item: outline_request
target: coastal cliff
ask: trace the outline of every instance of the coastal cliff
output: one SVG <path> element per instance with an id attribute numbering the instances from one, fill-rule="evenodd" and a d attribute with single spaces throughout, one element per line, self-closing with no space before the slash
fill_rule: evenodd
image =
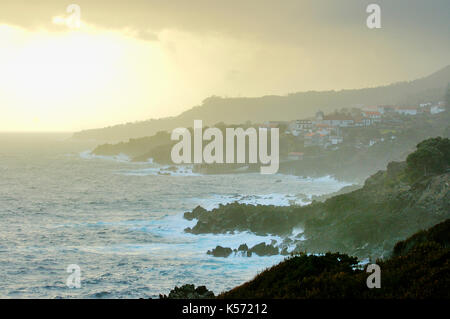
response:
<path id="1" fill-rule="evenodd" d="M 450 218 L 450 139 L 434 138 L 419 143 L 415 152 L 409 155 L 406 162 L 391 162 L 385 171 L 379 171 L 367 179 L 363 187 L 354 191 L 327 199 L 323 202 L 314 201 L 310 205 L 282 207 L 233 203 L 208 211 L 200 207 L 184 214 L 187 219 L 196 219 L 198 223 L 184 231 L 194 234 L 246 231 L 261 235 L 276 235 L 286 238 L 292 235 L 295 229 L 303 229 L 302 236 L 295 241 L 296 248 L 289 252 L 307 251 L 311 253 L 322 253 L 328 251 L 340 252 L 363 258 L 386 257 L 392 250 L 396 242 L 404 239 L 418 231 L 436 224 Z"/>

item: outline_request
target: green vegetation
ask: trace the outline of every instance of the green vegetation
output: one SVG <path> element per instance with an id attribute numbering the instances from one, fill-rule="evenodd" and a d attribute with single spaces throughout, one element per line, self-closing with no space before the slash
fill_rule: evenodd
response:
<path id="1" fill-rule="evenodd" d="M 314 202 L 310 205 L 282 207 L 233 203 L 208 211 L 198 208 L 191 213 L 185 213 L 187 219 L 197 218 L 197 224 L 185 231 L 195 234 L 208 233 L 225 233 L 233 231 L 248 231 L 263 235 L 274 234 L 285 237 L 290 235 L 296 227 L 302 228 L 306 239 L 295 242 L 297 252 L 306 250 L 312 253 L 322 253 L 328 251 L 337 251 L 363 258 L 371 256 L 380 257 L 387 256 L 398 241 L 410 236 L 424 227 L 430 227 L 450 217 L 450 171 L 433 169 L 433 174 L 423 175 L 422 162 L 390 162 L 386 171 L 379 171 L 366 180 L 362 188 L 343 194 L 329 198 L 323 202 Z M 432 145 L 444 154 L 448 154 L 449 139 L 433 138 L 418 144 L 418 150 L 411 154 L 412 158 L 422 153 L 422 148 Z M 426 163 L 433 162 L 432 154 L 426 153 L 418 158 Z M 440 167 L 449 167 L 450 157 L 444 156 L 444 162 Z M 416 164 L 420 167 L 419 173 L 412 181 L 410 174 L 417 171 Z"/>
<path id="2" fill-rule="evenodd" d="M 404 241 L 401 241 L 396 244 L 393 251 L 393 257 L 405 256 L 417 245 L 429 242 L 433 242 L 438 244 L 445 248 L 450 248 L 450 220 L 447 220 L 441 223 L 440 223 L 425 231 L 425 230 L 418 232 Z"/>
<path id="3" fill-rule="evenodd" d="M 381 270 L 381 288 L 369 289 L 366 284 L 367 278 L 370 274 L 357 265 L 357 259 L 344 254 L 330 253 L 320 256 L 301 254 L 291 257 L 256 276 L 253 280 L 222 294 L 217 298 L 246 298 L 250 299 L 267 298 L 335 299 L 344 298 L 377 298 L 412 299 L 435 298 L 450 298 L 450 237 L 450 219 L 430 229 L 419 233 L 396 245 L 393 256 L 389 259 L 376 261 Z"/>
<path id="4" fill-rule="evenodd" d="M 423 176 L 426 176 L 434 174 L 439 174 L 445 172 L 450 166 L 450 139 L 438 137 L 425 140 L 417 145 L 417 151 L 416 151 L 408 156 L 406 161 L 408 165 L 408 172 L 412 179 L 415 180 Z"/>
<path id="5" fill-rule="evenodd" d="M 315 176 L 331 175 L 338 179 L 355 181 L 361 183 L 370 175 L 383 168 L 391 161 L 404 160 L 408 153 L 412 152 L 417 143 L 425 139 L 435 136 L 450 136 L 449 130 L 450 112 L 446 111 L 435 115 L 420 115 L 412 117 L 401 117 L 401 124 L 385 125 L 378 124 L 372 127 L 364 128 L 353 127 L 349 128 L 343 128 L 344 143 L 339 145 L 339 149 L 324 149 L 317 146 L 304 147 L 303 141 L 296 137 L 280 131 L 280 156 L 285 158 L 289 152 L 304 152 L 303 160 L 280 162 L 279 173 L 316 177 Z M 150 157 L 158 164 L 174 164 L 171 160 L 171 150 L 176 141 L 171 141 L 169 132 L 158 132 L 155 136 L 133 139 L 125 143 L 99 145 L 93 152 L 98 155 L 117 155 L 121 153 L 128 155 L 135 161 L 146 162 Z M 220 164 L 204 164 L 202 168 L 202 173 L 222 173 L 231 172 L 240 166 Z M 226 127 L 242 127 L 246 129 L 251 126 L 251 122 L 244 125 L 227 125 L 223 123 L 219 123 L 214 126 L 225 132 Z M 369 147 L 369 140 L 379 138 L 379 142 Z M 259 170 L 258 165 L 250 165 L 249 170 Z"/>

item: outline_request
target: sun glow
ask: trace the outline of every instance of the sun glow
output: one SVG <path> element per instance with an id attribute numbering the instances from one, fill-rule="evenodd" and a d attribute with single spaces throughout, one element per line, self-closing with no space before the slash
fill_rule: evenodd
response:
<path id="1" fill-rule="evenodd" d="M 120 55 L 113 43 L 104 41 L 100 44 L 95 37 L 74 33 L 56 38 L 44 37 L 35 37 L 29 40 L 12 58 L 3 72 L 3 77 L 7 80 L 6 85 L 18 95 L 31 99 L 50 98 L 56 100 L 63 98 L 73 98 L 78 94 L 90 94 L 93 89 L 98 87 L 94 84 L 105 84 L 110 81 L 108 69 Z"/>
<path id="2" fill-rule="evenodd" d="M 146 117 L 146 107 L 153 102 L 158 104 L 158 97 L 152 97 L 152 93 L 166 91 L 168 71 L 167 62 L 160 50 L 149 42 L 141 41 L 124 33 L 108 31 L 100 31 L 85 26 L 79 30 L 69 30 L 62 32 L 51 32 L 44 30 L 29 32 L 19 28 L 4 25 L 0 27 L 0 131 L 15 130 L 31 131 L 42 130 L 62 130 L 83 128 L 98 124 L 98 118 L 104 118 L 103 125 L 115 123 L 118 117 L 128 121 L 136 118 L 136 114 L 127 117 L 127 109 L 131 106 L 141 108 L 142 117 Z"/>

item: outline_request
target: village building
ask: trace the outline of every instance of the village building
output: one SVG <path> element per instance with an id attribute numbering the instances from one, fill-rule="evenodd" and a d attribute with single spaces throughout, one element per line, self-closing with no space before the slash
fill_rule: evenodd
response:
<path id="1" fill-rule="evenodd" d="M 354 124 L 355 127 L 365 127 L 369 126 L 373 124 L 373 121 L 369 118 L 361 116 L 355 116 L 354 119 L 355 123 Z"/>
<path id="2" fill-rule="evenodd" d="M 311 120 L 296 120 L 289 123 L 288 130 L 292 135 L 296 136 L 300 136 L 304 131 L 308 131 L 312 129 L 313 128 L 313 124 Z"/>
<path id="3" fill-rule="evenodd" d="M 395 109 L 396 113 L 404 115 L 417 115 L 418 111 L 416 107 L 402 106 L 400 106 Z"/>
<path id="4" fill-rule="evenodd" d="M 380 112 L 376 111 L 363 111 L 363 116 L 364 114 L 365 118 L 369 119 L 371 125 L 372 124 L 376 122 L 380 122 L 381 120 L 382 114 Z"/>
<path id="5" fill-rule="evenodd" d="M 379 111 L 377 112 L 383 113 L 384 111 L 382 107 L 381 106 L 372 105 L 368 106 L 364 106 L 362 109 L 363 114 L 365 111 L 372 112 Z"/>
<path id="6" fill-rule="evenodd" d="M 431 107 L 432 105 L 432 103 L 430 102 L 426 103 L 423 103 L 419 104 L 420 108 L 422 108 Z"/>
<path id="7" fill-rule="evenodd" d="M 327 124 L 331 126 L 348 127 L 353 126 L 354 124 L 354 120 L 351 116 L 344 114 L 331 114 L 333 115 L 328 115 L 323 117 L 322 123 Z"/>
<path id="8" fill-rule="evenodd" d="M 343 143 L 343 138 L 344 137 L 340 136 L 332 135 L 334 136 L 329 136 L 329 140 L 332 145 L 336 145 L 342 143 Z"/>
<path id="9" fill-rule="evenodd" d="M 430 113 L 433 114 L 437 114 L 446 110 L 442 107 L 438 105 L 434 105 L 430 107 Z"/>

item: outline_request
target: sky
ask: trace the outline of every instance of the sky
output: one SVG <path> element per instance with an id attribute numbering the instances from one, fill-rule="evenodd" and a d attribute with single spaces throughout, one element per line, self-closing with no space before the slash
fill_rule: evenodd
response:
<path id="1" fill-rule="evenodd" d="M 83 0 L 2 0 L 0 4 L 0 131 L 74 131 L 148 119 L 177 115 L 212 95 L 228 97 L 245 96 L 280 95 L 307 90 L 334 90 L 370 87 L 423 77 L 450 64 L 450 0 L 399 0 L 393 1 L 335 0 L 279 0 L 130 0 L 126 1 L 108 0 L 87 1 Z M 381 29 L 368 29 L 366 8 L 372 2 L 381 7 Z M 66 12 L 70 4 L 76 4 L 80 10 L 79 24 L 74 11 Z"/>

